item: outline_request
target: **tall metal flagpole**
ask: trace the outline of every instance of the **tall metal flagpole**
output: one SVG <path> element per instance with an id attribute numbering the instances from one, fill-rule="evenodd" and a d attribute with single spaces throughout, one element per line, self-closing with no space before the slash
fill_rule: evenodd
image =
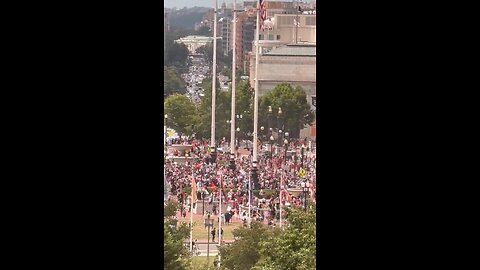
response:
<path id="1" fill-rule="evenodd" d="M 236 0 L 234 0 L 233 9 L 233 46 L 232 51 L 233 55 L 232 64 L 232 85 L 231 112 L 231 128 L 230 153 L 231 163 L 233 164 L 235 157 L 235 121 L 235 106 L 236 84 Z"/>
<path id="2" fill-rule="evenodd" d="M 258 78 L 259 58 L 259 43 L 260 21 L 260 1 L 258 1 L 257 4 L 256 33 L 255 31 L 255 72 L 254 107 L 254 119 L 253 142 L 253 151 L 252 166 L 252 170 L 256 175 L 257 169 L 258 143 L 258 100 L 259 82 Z"/>
<path id="3" fill-rule="evenodd" d="M 251 176 L 249 177 L 248 190 L 248 204 L 249 202 L 248 209 L 248 226 L 250 229 L 251 221 L 251 193 L 252 189 L 251 184 Z"/>
<path id="4" fill-rule="evenodd" d="M 284 172 L 282 171 L 281 170 L 280 186 L 279 207 L 279 212 L 280 226 L 280 230 L 282 227 L 282 198 L 283 188 L 282 190 Z"/>
<path id="5" fill-rule="evenodd" d="M 214 12 L 214 16 L 213 45 L 213 57 L 212 78 L 212 103 L 211 130 L 211 146 L 214 152 L 216 151 L 215 148 L 215 123 L 216 101 L 216 75 L 217 77 L 216 70 L 216 58 L 217 36 L 217 0 L 214 0 L 214 6 L 215 4 Z"/>
<path id="6" fill-rule="evenodd" d="M 220 174 L 220 184 L 219 201 L 219 220 L 218 237 L 219 245 L 221 245 L 221 226 L 222 221 L 221 217 L 222 213 L 222 196 L 223 178 L 223 174 Z"/>
<path id="7" fill-rule="evenodd" d="M 221 232 L 222 228 L 222 217 L 221 219 L 222 211 L 222 200 L 223 182 L 223 175 L 221 172 L 220 177 L 220 189 L 219 208 L 219 226 L 218 231 L 219 247 L 221 246 L 222 240 L 222 236 Z M 219 255 L 218 263 L 219 265 L 217 266 L 220 266 L 220 263 L 221 257 L 219 252 L 218 256 Z"/>
<path id="8" fill-rule="evenodd" d="M 191 196 L 191 200 L 190 215 L 190 250 L 192 253 L 193 247 L 193 202 L 194 198 L 195 197 Z M 192 174 L 192 181 L 194 182 L 196 181 L 194 176 Z"/>

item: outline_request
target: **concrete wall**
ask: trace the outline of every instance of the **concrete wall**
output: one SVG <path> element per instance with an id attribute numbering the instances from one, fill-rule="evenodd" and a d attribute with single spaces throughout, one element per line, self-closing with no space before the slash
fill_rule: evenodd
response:
<path id="1" fill-rule="evenodd" d="M 316 57 L 286 56 L 275 56 L 261 55 L 259 63 L 259 95 L 261 96 L 272 89 L 280 83 L 289 83 L 295 86 L 301 86 L 304 90 L 306 94 L 308 103 L 314 111 L 317 108 L 312 105 L 312 96 L 316 96 Z M 250 64 L 250 83 L 253 87 L 255 83 L 255 56 L 253 55 Z M 308 126 L 300 132 L 300 137 L 310 137 L 311 133 L 311 128 Z"/>

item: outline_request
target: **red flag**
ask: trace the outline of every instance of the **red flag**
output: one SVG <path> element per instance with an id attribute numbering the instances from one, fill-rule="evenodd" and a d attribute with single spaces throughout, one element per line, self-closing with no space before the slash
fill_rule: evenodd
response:
<path id="1" fill-rule="evenodd" d="M 211 185 L 210 185 L 213 190 L 216 191 L 217 189 L 216 185 L 212 182 L 211 181 Z"/>

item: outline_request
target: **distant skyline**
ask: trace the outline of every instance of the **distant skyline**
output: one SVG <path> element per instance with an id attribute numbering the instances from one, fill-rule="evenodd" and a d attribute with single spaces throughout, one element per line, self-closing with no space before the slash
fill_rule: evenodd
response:
<path id="1" fill-rule="evenodd" d="M 164 7 L 168 8 L 172 8 L 175 7 L 178 9 L 180 9 L 184 7 L 188 7 L 188 8 L 196 6 L 201 7 L 213 7 L 214 5 L 214 0 L 165 0 L 164 3 Z M 219 8 L 223 2 L 228 3 L 226 4 L 233 3 L 233 0 L 216 0 L 218 1 L 218 4 Z M 240 2 L 239 0 L 236 2 Z"/>
<path id="2" fill-rule="evenodd" d="M 201 7 L 213 7 L 214 5 L 214 0 L 165 0 L 164 3 L 164 7 L 169 8 L 177 7 L 175 8 L 180 9 L 186 7 L 188 8 L 196 6 Z M 217 0 L 217 1 L 219 8 L 224 1 L 227 5 L 229 4 L 233 4 L 233 0 Z M 290 2 L 290 1 L 294 2 L 296 0 L 273 0 L 276 1 L 283 1 Z M 237 0 L 237 4 L 239 3 L 243 3 L 244 0 Z M 311 0 L 305 0 L 302 2 L 311 2 Z"/>

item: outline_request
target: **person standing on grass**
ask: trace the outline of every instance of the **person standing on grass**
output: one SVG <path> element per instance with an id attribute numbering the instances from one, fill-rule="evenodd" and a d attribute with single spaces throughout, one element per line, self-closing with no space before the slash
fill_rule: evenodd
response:
<path id="1" fill-rule="evenodd" d="M 211 232 L 212 236 L 212 240 L 214 243 L 215 240 L 216 230 L 214 226 Z"/>

